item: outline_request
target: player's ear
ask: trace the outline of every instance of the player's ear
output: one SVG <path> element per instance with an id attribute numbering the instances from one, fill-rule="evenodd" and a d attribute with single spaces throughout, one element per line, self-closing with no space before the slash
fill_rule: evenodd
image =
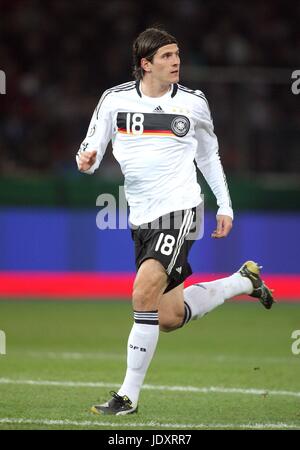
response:
<path id="1" fill-rule="evenodd" d="M 151 62 L 145 58 L 142 58 L 141 61 L 141 68 L 146 72 L 150 72 L 151 70 Z"/>

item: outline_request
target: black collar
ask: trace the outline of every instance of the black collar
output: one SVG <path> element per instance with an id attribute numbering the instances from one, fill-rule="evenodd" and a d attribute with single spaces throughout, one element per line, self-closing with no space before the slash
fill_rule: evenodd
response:
<path id="1" fill-rule="evenodd" d="M 176 83 L 174 84 L 173 85 L 173 90 L 171 95 L 172 99 L 176 94 L 178 89 L 178 84 Z"/>
<path id="2" fill-rule="evenodd" d="M 139 96 L 142 97 L 141 91 L 140 90 L 140 86 L 139 88 L 140 84 L 140 82 L 138 79 L 135 84 L 136 85 L 136 89 Z"/>

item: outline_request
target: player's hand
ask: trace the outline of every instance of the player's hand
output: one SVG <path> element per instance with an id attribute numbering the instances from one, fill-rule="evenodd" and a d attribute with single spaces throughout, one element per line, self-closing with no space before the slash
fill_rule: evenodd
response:
<path id="1" fill-rule="evenodd" d="M 213 232 L 211 235 L 212 238 L 222 238 L 227 236 L 231 230 L 232 226 L 232 221 L 231 217 L 224 215 L 217 215 L 217 228 Z"/>
<path id="2" fill-rule="evenodd" d="M 82 151 L 78 153 L 77 163 L 79 171 L 84 171 L 82 172 L 89 170 L 96 161 L 96 159 L 97 151 L 95 150 L 91 151 Z"/>

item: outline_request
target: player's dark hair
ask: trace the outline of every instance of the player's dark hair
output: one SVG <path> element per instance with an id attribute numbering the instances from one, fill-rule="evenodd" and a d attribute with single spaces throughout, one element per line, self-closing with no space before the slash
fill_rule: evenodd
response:
<path id="1" fill-rule="evenodd" d="M 141 59 L 145 57 L 148 61 L 152 62 L 154 56 L 158 49 L 165 45 L 172 44 L 178 44 L 176 38 L 164 30 L 157 28 L 149 28 L 139 34 L 133 44 L 133 75 L 135 79 L 139 80 L 143 79 L 144 71 L 141 66 Z"/>

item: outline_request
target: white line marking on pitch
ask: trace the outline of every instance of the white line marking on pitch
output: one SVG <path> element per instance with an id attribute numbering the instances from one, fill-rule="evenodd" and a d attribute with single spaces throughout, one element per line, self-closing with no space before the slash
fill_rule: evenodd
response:
<path id="1" fill-rule="evenodd" d="M 103 427 L 112 428 L 116 427 L 118 428 L 122 427 L 133 428 L 140 427 L 144 429 L 146 427 L 164 428 L 171 429 L 169 428 L 182 429 L 197 429 L 206 428 L 211 429 L 216 428 L 220 429 L 229 428 L 233 428 L 264 429 L 268 428 L 283 429 L 300 429 L 300 425 L 293 424 L 279 423 L 272 424 L 272 423 L 224 424 L 206 424 L 202 423 L 198 424 L 186 424 L 164 423 L 155 422 L 137 423 L 121 423 L 123 422 L 116 423 L 92 421 L 76 421 L 64 420 L 26 419 L 22 418 L 18 419 L 14 418 L 0 418 L 0 424 L 25 424 L 55 426 L 66 426 L 89 427 Z"/>
<path id="2" fill-rule="evenodd" d="M 122 360 L 126 359 L 126 355 L 120 353 L 104 352 L 76 352 L 70 351 L 60 352 L 46 351 L 42 352 L 34 351 L 23 351 L 14 353 L 22 353 L 23 356 L 26 355 L 33 358 L 42 358 L 57 359 L 70 360 L 93 359 L 105 359 Z M 298 360 L 291 355 L 290 357 L 251 356 L 233 355 L 197 355 L 198 360 L 203 360 L 207 361 L 227 364 L 233 362 L 241 362 L 251 364 L 298 364 Z M 173 360 L 177 356 L 169 355 L 162 355 L 158 354 L 155 358 L 167 360 Z"/>
<path id="3" fill-rule="evenodd" d="M 156 390 L 180 392 L 207 393 L 243 394 L 256 395 L 271 395 L 300 397 L 300 392 L 296 392 L 283 390 L 274 390 L 250 388 L 228 388 L 211 386 L 207 387 L 179 386 L 166 386 L 145 384 L 141 389 L 148 390 Z M 17 384 L 22 385 L 45 386 L 72 387 L 102 388 L 116 388 L 120 387 L 120 384 L 114 383 L 92 382 L 57 381 L 43 380 L 20 380 L 16 379 L 0 378 L 0 384 Z"/>
<path id="4" fill-rule="evenodd" d="M 93 359 L 105 359 L 122 360 L 126 359 L 126 355 L 122 354 L 105 352 L 92 352 L 88 353 L 76 352 L 37 352 L 31 351 L 24 353 L 29 356 L 35 358 L 42 358 L 57 359 L 70 360 Z"/>

